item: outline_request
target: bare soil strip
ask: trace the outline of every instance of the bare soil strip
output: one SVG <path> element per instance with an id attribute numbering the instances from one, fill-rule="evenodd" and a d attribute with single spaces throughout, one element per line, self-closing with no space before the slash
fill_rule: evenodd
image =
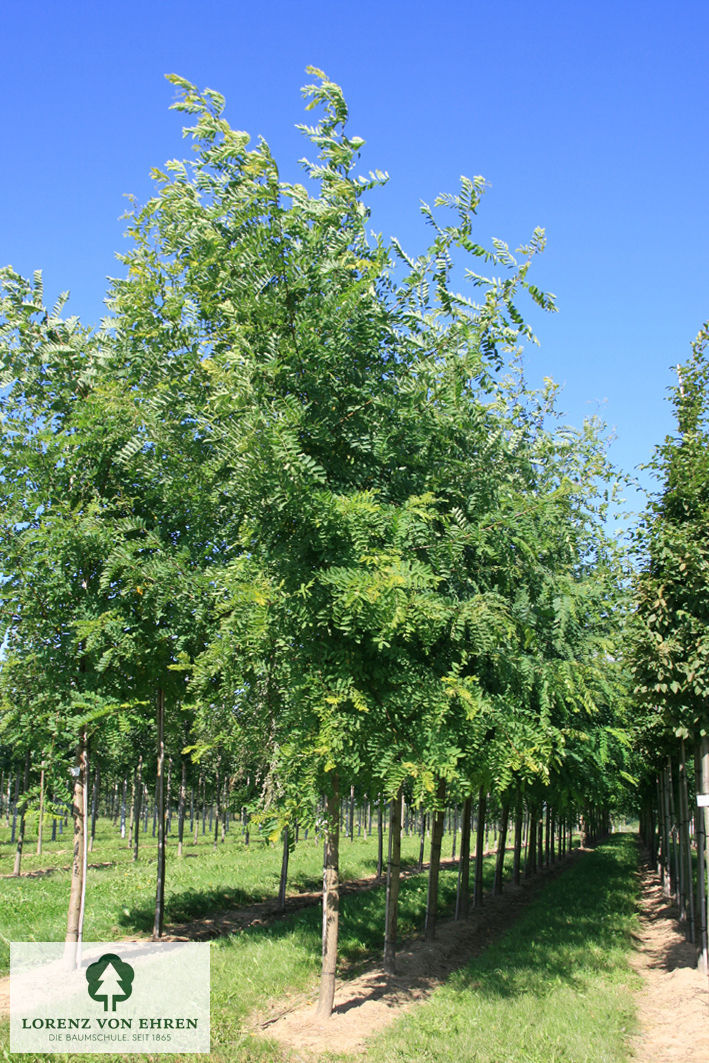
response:
<path id="1" fill-rule="evenodd" d="M 0 875 L 0 878 L 33 878 L 42 877 L 53 874 L 60 871 L 70 871 L 73 865 L 64 865 L 60 866 L 23 872 L 18 875 L 11 874 L 6 874 Z M 89 869 L 98 869 L 115 866 L 116 861 L 106 861 L 99 863 L 92 863 L 87 865 Z"/>
<path id="2" fill-rule="evenodd" d="M 427 998 L 455 970 L 461 967 L 501 935 L 521 914 L 540 889 L 582 855 L 583 851 L 578 849 L 561 863 L 539 874 L 519 887 L 506 886 L 503 895 L 495 897 L 486 895 L 483 907 L 474 910 L 468 920 L 459 922 L 449 920 L 440 922 L 436 940 L 429 944 L 419 939 L 407 941 L 397 954 L 397 975 L 388 975 L 378 963 L 369 965 L 358 977 L 338 982 L 333 1013 L 330 1019 L 320 1022 L 315 1015 L 315 1001 L 303 997 L 293 998 L 285 1010 L 282 1001 L 273 1004 L 270 1014 L 257 1014 L 253 1021 L 253 1032 L 275 1039 L 295 1052 L 296 1058 L 310 1063 L 326 1052 L 363 1053 L 367 1038 L 389 1024 L 404 1011 Z"/>
<path id="3" fill-rule="evenodd" d="M 207 917 L 200 917 L 187 923 L 165 925 L 165 940 L 189 940 L 193 941 L 208 940 L 227 935 L 251 926 L 266 925 L 291 913 L 321 903 L 323 890 L 290 894 L 286 898 L 286 912 L 280 910 L 275 900 L 257 902 L 246 907 L 222 910 Z M 340 896 L 366 891 L 383 886 L 385 878 L 373 875 L 343 882 L 340 887 Z M 417 864 L 402 868 L 401 879 L 409 878 L 428 870 L 429 864 L 424 862 L 422 869 Z M 441 867 L 457 867 L 458 859 L 441 860 Z M 495 850 L 486 850 L 485 855 L 489 855 Z"/>
<path id="4" fill-rule="evenodd" d="M 709 978 L 696 967 L 697 948 L 687 942 L 682 928 L 677 919 L 677 909 L 664 897 L 658 876 L 645 866 L 641 873 L 642 896 L 640 917 L 641 930 L 637 943 L 637 952 L 631 962 L 643 979 L 643 987 L 637 997 L 639 1032 L 632 1045 L 633 1058 L 639 1063 L 709 1063 Z"/>

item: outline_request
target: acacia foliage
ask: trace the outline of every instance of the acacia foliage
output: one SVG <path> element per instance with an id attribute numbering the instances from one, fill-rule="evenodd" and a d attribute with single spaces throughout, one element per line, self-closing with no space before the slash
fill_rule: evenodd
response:
<path id="1" fill-rule="evenodd" d="M 47 670 L 60 662 L 66 699 L 91 686 L 71 727 L 89 714 L 127 733 L 144 721 L 153 692 L 172 673 L 172 695 L 194 713 L 192 751 L 226 750 L 271 803 L 309 815 L 335 772 L 370 793 L 394 794 L 405 781 L 414 802 L 426 801 L 444 778 L 454 790 L 557 785 L 576 804 L 592 786 L 599 803 L 608 796 L 607 765 L 622 762 L 622 719 L 613 640 L 620 592 L 618 562 L 603 532 L 602 480 L 610 475 L 596 428 L 562 432 L 554 411 L 553 390 L 530 395 L 515 372 L 520 344 L 532 336 L 518 305 L 522 296 L 549 310 L 554 300 L 528 280 L 532 261 L 544 244 L 541 230 L 514 254 L 500 241 L 485 249 L 473 237 L 484 181 L 462 179 L 460 191 L 422 209 L 434 233 L 430 247 L 417 257 L 368 233 L 367 196 L 385 177 L 354 172 L 363 142 L 347 133 L 347 108 L 340 89 L 318 71 L 305 96 L 322 117 L 303 131 L 316 151 L 302 184 L 282 181 L 269 147 L 228 126 L 222 97 L 174 76 L 178 109 L 192 116 L 193 159 L 154 171 L 156 195 L 131 215 L 124 276 L 111 284 L 108 322 L 94 335 L 44 309 L 37 287 L 4 273 L 5 473 L 13 501 L 3 525 L 1 564 L 13 667 L 41 652 Z M 455 287 L 462 255 L 470 262 L 468 295 Z M 24 699 L 8 686 L 9 664 L 1 670 L 11 708 Z M 39 615 L 32 604 L 38 593 L 52 608 Z"/>

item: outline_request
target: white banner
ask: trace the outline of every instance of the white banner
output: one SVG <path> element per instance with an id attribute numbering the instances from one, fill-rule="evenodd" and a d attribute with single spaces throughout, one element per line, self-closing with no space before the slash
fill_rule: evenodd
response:
<path id="1" fill-rule="evenodd" d="M 210 1052 L 210 943 L 148 942 L 84 943 L 80 946 L 51 943 L 12 943 L 10 983 L 10 1052 L 101 1053 Z"/>

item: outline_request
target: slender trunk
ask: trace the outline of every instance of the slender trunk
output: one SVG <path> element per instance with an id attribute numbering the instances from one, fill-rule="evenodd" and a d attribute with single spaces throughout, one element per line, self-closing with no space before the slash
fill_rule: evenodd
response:
<path id="1" fill-rule="evenodd" d="M 483 869 L 484 847 L 484 827 L 486 820 L 487 796 L 485 788 L 481 787 L 479 793 L 478 802 L 475 873 L 474 884 L 474 907 L 480 907 L 483 903 Z"/>
<path id="2" fill-rule="evenodd" d="M 339 923 L 339 821 L 340 797 L 338 776 L 334 775 L 332 781 L 332 790 L 326 799 L 327 831 L 325 845 L 323 878 L 322 964 L 320 990 L 317 1012 L 319 1018 L 327 1018 L 331 1015 L 334 1001 Z"/>
<path id="3" fill-rule="evenodd" d="M 538 839 L 538 860 L 537 865 L 540 872 L 544 866 L 544 810 L 542 805 L 539 812 L 539 816 L 537 825 Z"/>
<path id="4" fill-rule="evenodd" d="M 456 844 L 458 824 L 458 807 L 456 803 L 453 812 L 453 821 L 452 832 L 453 836 L 452 841 L 451 858 L 455 860 L 456 852 Z"/>
<path id="5" fill-rule="evenodd" d="M 527 847 L 525 867 L 525 877 L 530 877 L 536 872 L 536 854 L 537 850 L 536 833 L 536 816 L 534 811 L 530 809 L 528 821 L 527 842 Z"/>
<path id="6" fill-rule="evenodd" d="M 521 859 L 522 841 L 524 810 L 522 799 L 520 797 L 516 806 L 515 819 L 515 831 L 514 842 L 513 865 L 513 884 L 519 887 L 521 878 Z"/>
<path id="7" fill-rule="evenodd" d="M 25 762 L 23 792 L 23 799 L 20 812 L 20 819 L 15 856 L 13 874 L 15 876 L 19 876 L 20 872 L 24 841 L 26 819 L 27 799 L 27 793 L 29 786 L 30 751 L 28 746 L 26 754 Z"/>
<path id="8" fill-rule="evenodd" d="M 427 901 L 424 933 L 426 941 L 432 941 L 435 935 L 438 905 L 438 886 L 445 811 L 443 804 L 445 798 L 446 780 L 440 779 L 436 795 L 438 807 L 435 813 L 433 821 Z"/>
<path id="9" fill-rule="evenodd" d="M 681 738 L 680 749 L 679 778 L 679 788 L 681 819 L 681 848 L 685 866 L 684 876 L 686 884 L 685 890 L 687 922 L 687 936 L 690 943 L 695 943 L 695 913 L 693 879 L 692 857 L 690 844 L 689 823 L 689 804 L 685 741 Z"/>
<path id="10" fill-rule="evenodd" d="M 87 731 L 85 725 L 80 731 L 77 748 L 75 765 L 72 772 L 73 778 L 73 793 L 72 812 L 74 825 L 72 870 L 66 935 L 64 940 L 68 943 L 76 943 L 81 941 L 83 933 L 83 901 L 85 894 L 86 853 L 87 847 L 86 828 L 87 810 L 86 805 L 87 787 L 88 751 Z"/>
<path id="11" fill-rule="evenodd" d="M 377 878 L 381 878 L 383 873 L 383 818 L 382 795 L 380 792 L 377 803 L 378 809 L 378 846 L 377 869 Z"/>
<path id="12" fill-rule="evenodd" d="M 98 806 L 100 781 L 100 768 L 97 762 L 93 781 L 92 796 L 91 823 L 90 836 L 88 846 L 88 851 L 93 851 L 94 844 Z"/>
<path id="13" fill-rule="evenodd" d="M 278 910 L 283 913 L 286 909 L 286 899 L 287 881 L 289 858 L 289 832 L 287 824 L 283 831 L 283 844 L 281 870 L 280 877 L 278 899 Z"/>
<path id="14" fill-rule="evenodd" d="M 38 820 L 37 855 L 41 855 L 42 851 L 43 839 L 44 802 L 45 778 L 45 766 L 44 761 L 42 761 L 40 773 L 39 815 Z"/>
<path id="15" fill-rule="evenodd" d="M 697 891 L 696 900 L 697 922 L 697 941 L 699 949 L 698 967 L 705 973 L 709 972 L 709 943 L 707 931 L 706 880 L 706 867 L 705 858 L 706 842 L 704 830 L 704 807 L 698 803 L 695 814 L 695 834 L 697 854 Z M 700 748 L 696 747 L 694 755 L 695 787 L 698 802 L 702 793 L 702 764 Z"/>
<path id="16" fill-rule="evenodd" d="M 181 773 L 179 797 L 178 812 L 178 857 L 182 857 L 183 853 L 183 844 L 186 798 L 186 761 L 185 756 L 181 753 Z"/>
<path id="17" fill-rule="evenodd" d="M 402 789 L 400 788 L 390 806 L 389 841 L 388 853 L 385 919 L 385 934 L 383 963 L 386 971 L 393 974 L 395 970 L 395 965 L 400 877 L 401 819 Z"/>
<path id="18" fill-rule="evenodd" d="M 16 839 L 16 825 L 19 799 L 20 777 L 19 770 L 15 776 L 15 781 L 14 796 L 11 835 L 10 842 L 14 843 Z"/>
<path id="19" fill-rule="evenodd" d="M 126 807 L 127 785 L 127 779 L 124 777 L 122 785 L 120 804 L 120 834 L 122 839 L 125 838 L 126 822 Z"/>
<path id="20" fill-rule="evenodd" d="M 172 757 L 168 757 L 168 763 L 165 798 L 164 804 L 166 820 L 166 824 L 165 829 L 166 835 L 170 835 L 171 823 L 171 789 L 172 767 Z"/>
<path id="21" fill-rule="evenodd" d="M 670 840 L 671 825 L 670 820 L 670 806 L 668 785 L 667 778 L 667 770 L 666 766 L 661 775 L 662 783 L 661 783 L 663 807 L 664 835 L 663 844 L 663 855 L 665 867 L 665 880 L 664 893 L 669 899 L 672 895 L 673 889 L 673 877 Z"/>
<path id="22" fill-rule="evenodd" d="M 133 860 L 138 861 L 141 812 L 141 804 L 143 792 L 142 773 L 142 765 L 143 761 L 142 754 L 140 754 L 135 774 L 135 788 L 136 792 L 135 803 L 135 820 L 133 830 Z"/>
<path id="23" fill-rule="evenodd" d="M 421 816 L 421 823 L 420 840 L 418 864 L 418 870 L 422 872 L 424 863 L 426 831 L 427 818 L 426 814 L 422 809 Z"/>
<path id="24" fill-rule="evenodd" d="M 700 744 L 700 788 L 699 792 L 705 795 L 709 795 L 709 736 L 702 736 Z M 709 805 L 703 805 L 700 810 L 703 823 L 704 853 L 704 864 L 705 874 L 709 869 Z M 705 897 L 704 920 L 705 926 L 709 928 L 709 889 L 705 889 Z"/>
<path id="25" fill-rule="evenodd" d="M 671 759 L 668 755 L 667 764 L 667 785 L 669 800 L 669 809 L 672 837 L 672 866 L 674 877 L 674 890 L 675 900 L 682 915 L 682 907 L 683 899 L 681 895 L 682 884 L 680 875 L 681 871 L 677 840 L 677 819 L 675 807 L 674 785 Z"/>
<path id="26" fill-rule="evenodd" d="M 464 798 L 462 809 L 460 851 L 456 897 L 455 920 L 467 919 L 469 910 L 470 884 L 469 880 L 470 864 L 470 844 L 471 826 L 472 798 L 470 794 Z"/>
<path id="27" fill-rule="evenodd" d="M 164 690 L 160 687 L 157 693 L 157 709 L 156 713 L 157 735 L 157 762 L 156 793 L 157 835 L 157 866 L 155 912 L 152 939 L 157 940 L 163 935 L 165 869 L 165 831 L 166 827 L 165 806 L 165 786 L 164 771 L 165 767 L 164 718 L 165 714 L 164 699 Z"/>
<path id="28" fill-rule="evenodd" d="M 493 889 L 493 894 L 498 895 L 502 893 L 502 884 L 504 865 L 507 832 L 509 817 L 509 802 L 505 801 L 502 811 L 498 841 L 495 875 Z"/>

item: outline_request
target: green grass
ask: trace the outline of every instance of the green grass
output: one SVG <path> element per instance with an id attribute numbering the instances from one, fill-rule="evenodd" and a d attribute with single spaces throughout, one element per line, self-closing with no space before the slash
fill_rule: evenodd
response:
<path id="1" fill-rule="evenodd" d="M 177 857 L 175 835 L 169 836 L 166 863 L 166 922 L 182 922 L 224 909 L 275 898 L 277 893 L 281 860 L 281 845 L 270 845 L 253 833 L 249 847 L 244 846 L 240 831 L 229 831 L 226 842 L 215 849 L 209 837 L 200 835 L 196 846 L 189 837 L 182 860 Z M 87 875 L 85 940 L 108 940 L 152 932 L 156 868 L 155 841 L 150 834 L 141 837 L 139 862 L 133 862 L 127 843 L 108 820 L 99 820 L 94 851 L 89 854 L 89 863 L 108 863 L 112 866 L 91 868 Z M 0 879 L 3 903 L 0 918 L 0 975 L 8 971 L 10 941 L 45 941 L 64 940 L 71 872 L 54 869 L 47 875 Z M 306 841 L 302 837 L 290 858 L 288 892 L 319 891 L 322 883 L 322 845 L 311 837 Z M 376 873 L 377 845 L 376 835 L 369 838 L 341 839 L 341 875 L 343 880 L 362 878 Z M 22 872 L 65 867 L 71 862 L 71 832 L 66 830 L 61 838 L 45 844 L 42 856 L 36 856 L 36 836 L 28 832 L 22 864 Z M 0 874 L 9 874 L 13 868 L 14 850 L 7 827 L 0 828 Z M 420 849 L 418 836 L 402 837 L 402 862 L 414 865 Z M 451 837 L 444 842 L 444 858 L 450 855 Z"/>
<path id="2" fill-rule="evenodd" d="M 485 974 L 467 972 L 456 975 L 443 993 L 453 994 L 448 1005 L 440 994 L 416 1012 L 427 1017 L 421 1026 L 398 1027 L 391 1040 L 376 1041 L 371 1060 L 453 1059 L 453 1053 L 442 1054 L 439 1038 L 460 1040 L 454 1054 L 462 1060 L 523 1060 L 527 1063 L 594 1059 L 594 1063 L 619 1058 L 600 1047 L 595 1055 L 554 1054 L 530 1017 L 545 1010 L 551 986 L 558 995 L 551 1009 L 568 1008 L 568 1026 L 579 1029 L 578 1041 L 587 1036 L 577 1014 L 587 1003 L 578 993 L 581 983 L 572 954 L 584 940 L 599 970 L 616 972 L 616 935 L 615 895 L 603 882 L 609 871 L 616 877 L 619 897 L 632 879 L 631 863 L 622 864 L 617 858 L 593 873 L 598 854 L 591 854 L 559 881 L 577 883 L 571 891 L 596 901 L 593 913 L 574 921 L 574 908 L 551 917 L 559 902 L 557 881 L 546 886 L 534 909 L 552 895 L 552 909 L 540 908 L 525 951 L 516 956 L 513 944 L 502 945 L 511 959 L 501 971 L 499 957 Z M 220 1063 L 280 1063 L 289 1059 L 289 1053 L 266 1038 L 246 1032 L 251 1014 L 275 1001 L 281 1009 L 293 995 L 317 993 L 320 959 L 321 913 L 318 905 L 292 914 L 265 927 L 248 928 L 212 943 L 212 1059 Z M 181 910 L 191 916 L 198 911 L 274 895 L 281 850 L 254 841 L 248 850 L 233 836 L 215 853 L 210 844 L 201 844 L 180 862 L 173 853 L 168 871 L 168 915 Z M 117 861 L 114 867 L 91 872 L 87 906 L 87 939 L 110 940 L 139 928 L 145 913 L 151 913 L 155 866 L 149 838 L 137 868 L 126 849 L 117 843 L 111 824 L 104 824 L 92 859 Z M 65 871 L 40 878 L 2 880 L 3 895 L 13 899 L 3 910 L 3 933 L 15 940 L 57 940 L 63 937 L 69 876 Z M 341 976 L 356 975 L 362 961 L 379 953 L 382 945 L 384 890 L 380 888 L 343 897 L 340 940 Z M 426 899 L 426 875 L 416 875 L 402 882 L 399 923 L 402 937 L 421 929 Z M 319 886 L 322 847 L 311 840 L 295 849 L 291 889 Z M 535 1033 L 527 1054 L 489 1055 L 486 1028 L 507 1024 L 520 1045 L 520 1026 L 528 1021 Z M 376 839 L 343 841 L 342 877 L 361 877 L 374 871 Z M 441 915 L 449 914 L 454 901 L 456 871 L 442 870 L 440 887 Z M 604 1041 L 611 1024 L 593 997 L 590 1024 L 597 1023 Z M 476 1021 L 480 1027 L 483 1055 L 464 1054 Z M 412 861 L 418 857 L 418 838 L 403 838 L 404 857 Z M 552 949 L 552 940 L 565 934 L 569 957 Z M 588 921 L 607 927 L 600 939 L 590 939 Z M 485 861 L 486 889 L 491 888 L 493 858 Z M 0 1028 L 0 1046 L 8 1043 L 8 1023 Z M 56 865 L 56 853 L 43 855 L 44 866 Z M 88 1063 L 99 1056 L 64 1056 Z M 510 1016 L 495 1019 L 501 1003 Z M 48 1057 L 24 1055 L 28 1063 Z M 132 1058 L 101 1055 L 100 1060 Z M 444 847 L 444 857 L 450 853 L 450 837 Z M 568 1037 L 560 1026 L 559 1038 Z"/>
<path id="3" fill-rule="evenodd" d="M 426 1003 L 397 1022 L 392 1028 L 372 1042 L 367 1058 L 373 1063 L 569 1063 L 616 1063 L 627 1058 L 627 1041 L 635 1019 L 631 992 L 635 979 L 627 964 L 631 931 L 636 927 L 637 852 L 634 838 L 618 834 L 545 887 L 517 923 L 501 939 L 454 976 Z"/>

